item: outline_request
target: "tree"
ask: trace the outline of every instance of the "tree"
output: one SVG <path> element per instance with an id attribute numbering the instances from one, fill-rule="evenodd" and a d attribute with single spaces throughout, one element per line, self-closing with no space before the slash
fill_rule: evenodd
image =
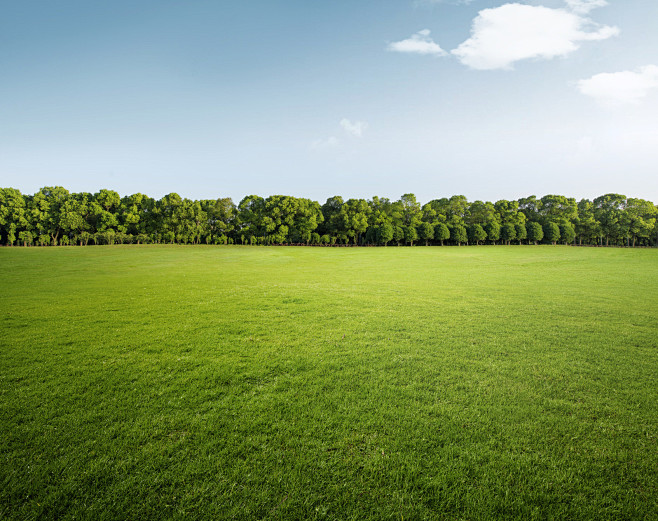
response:
<path id="1" fill-rule="evenodd" d="M 575 226 L 575 231 L 581 245 L 583 244 L 583 240 L 589 243 L 599 236 L 600 232 L 600 224 L 596 220 L 594 214 L 594 206 L 592 202 L 586 199 L 582 199 L 577 205 L 578 215 Z"/>
<path id="2" fill-rule="evenodd" d="M 632 245 L 634 248 L 638 239 L 648 239 L 651 235 L 654 229 L 658 215 L 657 208 L 650 202 L 642 199 L 630 198 L 627 201 L 624 214 L 624 220 L 627 224 L 628 234 L 633 241 Z"/>
<path id="3" fill-rule="evenodd" d="M 522 218 L 518 217 L 523 214 L 519 214 L 517 201 L 500 200 L 495 203 L 494 207 L 499 217 L 502 224 L 515 224 L 520 221 L 525 222 L 525 216 Z"/>
<path id="4" fill-rule="evenodd" d="M 90 206 L 89 204 L 90 194 L 84 193 L 72 194 L 63 202 L 60 213 L 60 225 L 64 232 L 77 238 L 84 231 L 88 231 L 91 226 L 89 222 L 90 214 Z"/>
<path id="5" fill-rule="evenodd" d="M 510 223 L 507 223 L 502 226 L 501 231 L 500 238 L 509 246 L 510 242 L 516 238 L 516 230 L 514 225 Z"/>
<path id="6" fill-rule="evenodd" d="M 345 231 L 348 236 L 352 237 L 355 245 L 359 243 L 360 237 L 366 230 L 368 226 L 368 219 L 371 209 L 366 200 L 362 199 L 348 199 L 342 206 L 339 214 L 342 220 L 342 224 L 341 229 Z"/>
<path id="7" fill-rule="evenodd" d="M 386 222 L 378 227 L 379 242 L 383 242 L 385 247 L 389 243 L 394 237 L 394 229 L 390 222 Z"/>
<path id="8" fill-rule="evenodd" d="M 527 239 L 527 231 L 525 223 L 520 223 L 515 225 L 516 237 L 518 241 L 519 239 L 519 245 L 521 245 L 523 240 Z"/>
<path id="9" fill-rule="evenodd" d="M 435 233 L 434 238 L 440 242 L 441 246 L 444 246 L 444 241 L 450 239 L 450 231 L 448 227 L 443 223 L 438 223 L 435 227 Z"/>
<path id="10" fill-rule="evenodd" d="M 120 195 L 115 191 L 105 189 L 101 189 L 94 197 L 97 203 L 105 210 L 112 213 L 116 213 L 120 205 L 121 201 Z"/>
<path id="11" fill-rule="evenodd" d="M 541 198 L 541 208 L 539 212 L 543 224 L 550 222 L 562 224 L 567 222 L 574 223 L 577 219 L 577 205 L 575 199 L 559 195 L 547 195 Z"/>
<path id="12" fill-rule="evenodd" d="M 452 228 L 451 233 L 451 239 L 459 245 L 457 246 L 461 246 L 462 242 L 468 244 L 468 240 L 467 231 L 465 227 L 461 225 L 457 225 Z"/>
<path id="13" fill-rule="evenodd" d="M 560 238 L 560 231 L 559 227 L 556 223 L 552 222 L 548 222 L 543 226 L 544 238 L 548 241 L 555 245 Z"/>
<path id="14" fill-rule="evenodd" d="M 238 216 L 237 220 L 238 224 L 237 228 L 239 232 L 240 236 L 247 238 L 251 236 L 262 236 L 265 232 L 264 217 L 265 201 L 262 197 L 255 195 L 251 195 L 242 199 L 238 206 Z M 244 240 L 241 242 L 244 244 Z"/>
<path id="15" fill-rule="evenodd" d="M 324 205 L 322 205 L 321 209 L 323 216 L 323 223 L 320 227 L 319 233 L 325 233 L 334 236 L 343 231 L 344 222 L 341 213 L 342 207 L 344 203 L 341 196 L 335 196 L 327 199 Z"/>
<path id="16" fill-rule="evenodd" d="M 209 232 L 213 237 L 218 236 L 225 236 L 233 231 L 236 224 L 237 214 L 237 210 L 231 198 L 219 198 L 215 200 L 208 200 L 202 201 L 202 206 L 207 216 Z"/>
<path id="17" fill-rule="evenodd" d="M 429 240 L 434 239 L 434 228 L 431 223 L 427 222 L 423 222 L 418 228 L 418 235 L 421 240 L 425 240 L 425 245 L 428 246 Z"/>
<path id="18" fill-rule="evenodd" d="M 23 247 L 24 246 L 32 245 L 33 239 L 33 234 L 29 231 L 23 231 L 19 232 L 19 240 L 23 243 Z"/>
<path id="19" fill-rule="evenodd" d="M 560 236 L 564 244 L 568 244 L 575 243 L 575 239 L 576 235 L 573 225 L 570 223 L 565 223 L 559 226 Z"/>
<path id="20" fill-rule="evenodd" d="M 408 193 L 410 194 L 405 194 L 401 197 L 400 202 L 402 210 L 402 222 L 405 226 L 414 228 L 420 224 L 422 215 L 420 204 L 417 202 L 414 194 Z"/>
<path id="21" fill-rule="evenodd" d="M 41 188 L 37 194 L 36 193 L 32 199 L 31 215 L 35 222 L 36 228 L 40 235 L 49 235 L 53 245 L 57 245 L 59 236 L 62 231 L 61 224 L 61 208 L 65 201 L 69 196 L 69 191 L 61 187 L 47 187 Z"/>
<path id="22" fill-rule="evenodd" d="M 271 196 L 266 199 L 255 195 L 245 197 L 236 208 L 231 199 L 197 200 L 184 199 L 174 192 L 157 201 L 140 193 L 121 198 L 114 190 L 103 189 L 94 195 L 87 193 L 70 193 L 62 187 L 44 187 L 33 195 L 24 195 L 12 188 L 0 188 L 0 244 L 89 244 L 90 238 L 97 244 L 159 242 L 226 244 L 238 242 L 253 244 L 301 243 L 388 244 L 391 240 L 413 244 L 420 238 L 427 246 L 433 239 L 442 244 L 452 237 L 456 244 L 473 242 L 478 245 L 487 239 L 494 244 L 502 238 L 508 245 L 515 237 L 521 245 L 526 239 L 536 243 L 545 237 L 547 242 L 624 244 L 628 246 L 658 244 L 658 208 L 652 202 L 616 194 L 607 194 L 590 201 L 585 198 L 576 204 L 574 199 L 558 195 L 546 195 L 539 200 L 534 196 L 516 201 L 500 200 L 495 203 L 479 201 L 471 203 L 462 195 L 432 200 L 421 207 L 412 193 L 405 194 L 396 202 L 374 196 L 371 200 L 353 199 L 344 202 L 340 196 L 329 198 L 323 206 L 313 200 L 282 195 Z"/>
<path id="23" fill-rule="evenodd" d="M 414 241 L 418 239 L 418 236 L 417 231 L 415 226 L 410 225 L 404 227 L 404 238 L 406 242 L 410 243 L 410 246 L 413 246 Z"/>
<path id="24" fill-rule="evenodd" d="M 527 230 L 528 240 L 532 242 L 536 245 L 539 242 L 543 240 L 544 234 L 542 226 L 537 222 L 529 222 L 527 226 Z"/>
<path id="25" fill-rule="evenodd" d="M 159 215 L 159 227 L 162 233 L 166 236 L 166 240 L 171 243 L 181 241 L 183 236 L 184 202 L 182 198 L 176 193 L 169 193 L 157 202 L 157 207 Z M 108 225 L 104 225 L 100 230 L 112 228 Z"/>
<path id="26" fill-rule="evenodd" d="M 7 244 L 11 246 L 16 239 L 17 230 L 20 238 L 20 232 L 28 230 L 29 224 L 25 198 L 18 190 L 11 188 L 0 189 L 0 236 L 7 237 Z"/>
<path id="27" fill-rule="evenodd" d="M 596 198 L 593 202 L 595 219 L 600 223 L 600 229 L 602 234 L 606 240 L 606 246 L 608 246 L 611 240 L 616 242 L 619 239 L 621 230 L 620 222 L 622 211 L 626 204 L 626 196 L 619 194 L 607 194 Z"/>
<path id="28" fill-rule="evenodd" d="M 533 195 L 528 197 L 519 199 L 518 202 L 518 207 L 519 211 L 525 215 L 527 222 L 532 221 L 538 222 L 539 220 L 540 211 L 542 210 L 542 202 L 536 198 L 537 197 Z"/>
<path id="29" fill-rule="evenodd" d="M 500 218 L 494 206 L 491 202 L 485 202 L 477 200 L 470 204 L 466 220 L 467 224 L 471 225 L 480 224 L 483 228 L 491 222 L 499 222 Z"/>
<path id="30" fill-rule="evenodd" d="M 489 223 L 486 227 L 487 236 L 488 240 L 492 241 L 495 246 L 496 241 L 500 239 L 501 228 L 499 222 L 494 221 Z"/>
<path id="31" fill-rule="evenodd" d="M 393 240 L 395 240 L 398 246 L 400 245 L 400 241 L 404 240 L 405 236 L 404 228 L 401 226 L 394 226 L 393 229 Z"/>
<path id="32" fill-rule="evenodd" d="M 486 240 L 487 234 L 482 225 L 478 224 L 474 224 L 469 226 L 468 231 L 468 236 L 471 242 L 475 242 L 477 246 L 482 241 Z"/>

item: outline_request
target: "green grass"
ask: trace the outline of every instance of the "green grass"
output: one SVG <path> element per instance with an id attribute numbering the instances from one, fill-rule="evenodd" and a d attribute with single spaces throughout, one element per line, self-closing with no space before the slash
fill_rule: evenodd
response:
<path id="1" fill-rule="evenodd" d="M 656 519 L 658 505 L 658 250 L 547 247 L 291 248 L 128 246 L 118 247 L 0 249 L 0 518 L 7 519 L 552 519 Z"/>

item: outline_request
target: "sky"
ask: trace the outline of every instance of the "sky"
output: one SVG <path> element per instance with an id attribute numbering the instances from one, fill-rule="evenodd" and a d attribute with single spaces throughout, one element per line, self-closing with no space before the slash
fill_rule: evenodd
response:
<path id="1" fill-rule="evenodd" d="M 34 193 L 44 186 L 63 186 L 73 192 L 113 189 L 124 195 L 140 192 L 158 198 L 171 192 L 195 199 L 230 197 L 237 203 L 246 195 L 293 195 L 323 202 L 330 196 L 395 199 L 412 192 L 420 202 L 455 195 L 490 201 L 551 194 L 590 199 L 611 191 L 658 202 L 658 3 L 653 0 L 539 0 L 512 2 L 484 0 L 123 0 L 0 0 L 0 185 Z"/>

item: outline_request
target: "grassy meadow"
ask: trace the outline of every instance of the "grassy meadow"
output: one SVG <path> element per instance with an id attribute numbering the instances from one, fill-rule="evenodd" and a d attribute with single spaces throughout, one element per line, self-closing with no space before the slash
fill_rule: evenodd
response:
<path id="1" fill-rule="evenodd" d="M 658 514 L 658 250 L 535 246 L 338 248 L 162 246 L 0 248 L 0 519 L 401 519 L 655 519 Z"/>

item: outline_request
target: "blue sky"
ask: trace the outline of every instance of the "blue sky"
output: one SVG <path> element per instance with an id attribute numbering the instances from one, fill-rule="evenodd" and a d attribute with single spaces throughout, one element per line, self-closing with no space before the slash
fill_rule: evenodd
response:
<path id="1" fill-rule="evenodd" d="M 0 183 L 31 194 L 43 186 L 61 185 L 73 191 L 117 190 L 123 195 L 139 192 L 158 197 L 173 191 L 190 198 L 232 197 L 236 203 L 246 195 L 288 194 L 322 201 L 331 196 L 396 198 L 411 191 L 422 201 L 458 194 L 489 200 L 556 193 L 582 198 L 614 192 L 658 201 L 658 2 L 646 0 L 440 1 L 435 0 L 283 1 L 116 0 L 112 2 L 0 0 Z"/>

